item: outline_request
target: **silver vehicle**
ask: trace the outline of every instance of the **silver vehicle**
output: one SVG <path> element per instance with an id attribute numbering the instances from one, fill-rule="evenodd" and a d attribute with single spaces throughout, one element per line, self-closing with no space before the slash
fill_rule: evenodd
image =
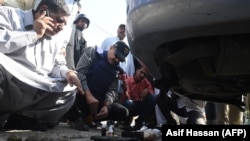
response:
<path id="1" fill-rule="evenodd" d="M 242 98 L 242 94 L 247 94 L 250 90 L 250 1 L 246 0 L 127 0 L 127 37 L 132 53 L 144 63 L 145 63 L 153 77 L 159 82 L 167 88 L 171 87 L 176 91 L 191 98 L 212 101 L 222 102 L 234 104 L 240 107 L 243 106 Z"/>

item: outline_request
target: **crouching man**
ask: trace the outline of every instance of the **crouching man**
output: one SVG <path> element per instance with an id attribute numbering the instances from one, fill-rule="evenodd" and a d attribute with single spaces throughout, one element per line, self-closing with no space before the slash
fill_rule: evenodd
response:
<path id="1" fill-rule="evenodd" d="M 78 76 L 81 82 L 83 88 L 85 92 L 85 95 L 77 95 L 75 103 L 69 111 L 65 116 L 69 123 L 71 128 L 78 130 L 84 131 L 89 130 L 88 122 L 90 121 L 99 122 L 97 121 L 112 120 L 121 121 L 128 117 L 129 114 L 127 108 L 118 103 L 114 102 L 117 98 L 117 87 L 118 83 L 117 76 L 120 70 L 119 65 L 120 62 L 124 62 L 130 50 L 128 46 L 122 41 L 119 41 L 114 44 L 106 51 L 98 47 L 91 47 L 85 48 L 83 53 L 77 65 L 76 70 L 78 72 Z"/>
<path id="2" fill-rule="evenodd" d="M 23 10 L 6 6 L 0 6 L 0 82 L 0 124 L 2 128 L 20 129 L 39 130 L 43 131 L 48 129 L 48 127 L 55 126 L 60 118 L 74 103 L 76 91 L 76 86 L 83 95 L 83 90 L 81 89 L 81 85 L 76 73 L 65 66 L 65 61 L 60 51 L 62 47 L 57 41 L 55 35 L 61 31 L 62 31 L 67 22 L 70 12 L 64 0 L 41 0 L 36 9 L 24 11 Z"/>

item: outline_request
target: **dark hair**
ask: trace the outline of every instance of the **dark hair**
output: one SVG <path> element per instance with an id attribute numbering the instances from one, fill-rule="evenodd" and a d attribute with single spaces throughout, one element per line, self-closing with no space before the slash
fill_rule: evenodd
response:
<path id="1" fill-rule="evenodd" d="M 59 10 L 63 11 L 66 15 L 70 15 L 69 7 L 67 5 L 65 1 L 66 0 L 41 0 L 41 2 L 40 2 L 35 10 L 35 12 L 38 12 L 39 11 L 41 6 L 43 5 L 47 5 L 49 10 L 53 11 L 54 12 L 58 12 Z"/>
<path id="2" fill-rule="evenodd" d="M 84 19 L 86 21 L 87 27 L 88 29 L 90 22 L 90 21 L 88 17 L 84 14 L 79 14 L 74 21 L 73 24 L 76 24 L 80 19 Z"/>
<path id="3" fill-rule="evenodd" d="M 119 28 L 125 28 L 125 24 L 121 24 L 120 23 Z"/>

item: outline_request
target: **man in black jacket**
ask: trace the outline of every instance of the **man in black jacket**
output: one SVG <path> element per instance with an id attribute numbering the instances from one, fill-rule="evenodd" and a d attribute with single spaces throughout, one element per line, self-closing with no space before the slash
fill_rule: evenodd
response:
<path id="1" fill-rule="evenodd" d="M 109 50 L 103 50 L 98 47 L 89 47 L 85 48 L 83 53 L 77 65 L 76 70 L 84 91 L 86 95 L 77 95 L 75 103 L 69 111 L 65 116 L 69 123 L 71 127 L 77 130 L 88 130 L 88 127 L 86 125 L 87 121 L 99 121 L 110 120 L 123 121 L 129 114 L 127 108 L 118 103 L 114 102 L 117 98 L 117 75 L 120 71 L 119 67 L 119 63 L 125 61 L 125 57 L 129 54 L 130 50 L 128 46 L 122 41 L 118 41 L 109 48 Z"/>
<path id="2" fill-rule="evenodd" d="M 74 70 L 82 53 L 83 53 L 83 49 L 87 47 L 87 43 L 82 34 L 83 30 L 88 28 L 90 23 L 90 21 L 86 16 L 85 14 L 79 14 L 73 23 L 74 24 L 76 25 L 73 27 L 70 40 L 66 48 L 66 59 L 68 68 L 72 69 Z"/>

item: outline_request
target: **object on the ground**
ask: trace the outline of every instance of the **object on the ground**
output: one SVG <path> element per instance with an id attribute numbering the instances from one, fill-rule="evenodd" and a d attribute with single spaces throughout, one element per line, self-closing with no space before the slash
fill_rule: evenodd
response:
<path id="1" fill-rule="evenodd" d="M 101 136 L 106 136 L 106 125 L 103 124 L 102 127 L 101 132 Z"/>
<path id="2" fill-rule="evenodd" d="M 114 125 L 109 125 L 109 128 L 106 135 L 109 136 L 114 136 Z"/>
<path id="3" fill-rule="evenodd" d="M 152 140 L 159 138 L 160 138 L 162 133 L 161 132 L 159 129 L 152 129 L 148 128 L 145 126 L 144 126 L 139 130 L 136 131 L 139 132 L 143 132 L 144 136 L 144 139 L 147 140 L 147 139 Z"/>

